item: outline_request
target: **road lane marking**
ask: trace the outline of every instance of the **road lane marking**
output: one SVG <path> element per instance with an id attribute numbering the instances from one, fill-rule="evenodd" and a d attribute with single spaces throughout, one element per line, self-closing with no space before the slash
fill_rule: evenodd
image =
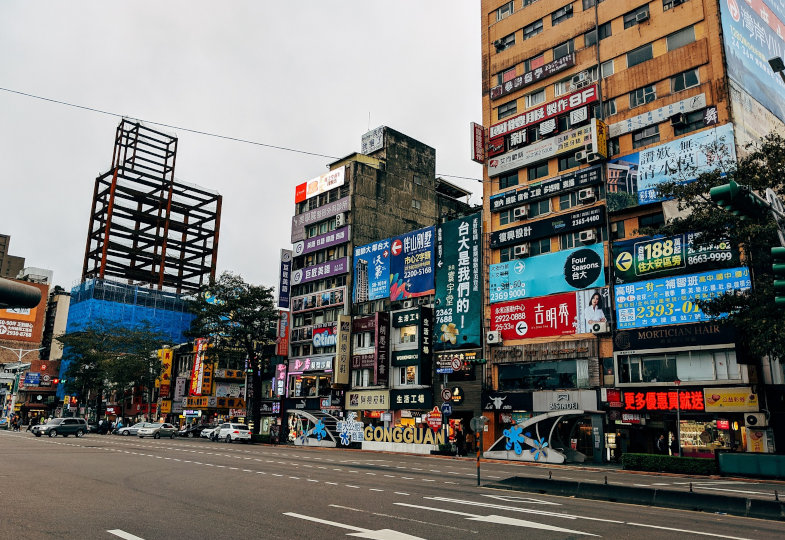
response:
<path id="1" fill-rule="evenodd" d="M 661 530 L 665 530 L 677 532 L 688 533 L 697 535 L 708 536 L 716 538 L 722 538 L 734 540 L 749 540 L 749 539 L 718 534 L 698 531 L 674 528 L 645 524 L 636 523 L 632 522 L 627 522 L 627 525 L 658 529 Z"/>
<path id="2" fill-rule="evenodd" d="M 742 490 L 722 488 L 712 487 L 707 486 L 703 485 L 695 485 L 694 487 L 697 489 L 713 490 L 718 491 L 738 493 L 746 494 L 769 495 L 771 495 L 767 493 L 763 492 Z"/>
<path id="3" fill-rule="evenodd" d="M 292 517 L 354 531 L 355 533 L 347 535 L 363 538 L 379 540 L 426 540 L 419 537 L 409 535 L 405 533 L 388 529 L 382 529 L 375 531 L 370 529 L 366 529 L 328 520 L 291 512 L 286 512 L 282 514 Z"/>
<path id="4" fill-rule="evenodd" d="M 113 530 L 107 530 L 107 532 L 113 535 L 117 536 L 126 540 L 143 540 L 142 538 L 118 529 Z"/>

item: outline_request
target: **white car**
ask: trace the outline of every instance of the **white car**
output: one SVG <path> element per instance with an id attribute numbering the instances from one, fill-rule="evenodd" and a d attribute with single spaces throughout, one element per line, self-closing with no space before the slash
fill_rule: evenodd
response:
<path id="1" fill-rule="evenodd" d="M 207 427 L 202 430 L 200 434 L 200 438 L 205 438 L 212 439 L 213 432 L 218 429 L 221 425 L 217 425 L 215 426 Z"/>
<path id="2" fill-rule="evenodd" d="M 223 423 L 215 431 L 212 438 L 216 440 L 222 440 L 228 443 L 235 441 L 250 442 L 251 438 L 251 433 L 249 428 L 246 424 L 228 423 Z"/>

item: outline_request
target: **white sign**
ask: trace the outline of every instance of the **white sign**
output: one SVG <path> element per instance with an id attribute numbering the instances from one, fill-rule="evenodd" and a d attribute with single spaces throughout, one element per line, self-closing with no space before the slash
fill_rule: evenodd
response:
<path id="1" fill-rule="evenodd" d="M 499 175 L 509 171 L 519 169 L 529 164 L 544 160 L 558 155 L 583 148 L 591 144 L 593 148 L 596 147 L 592 123 L 563 133 L 553 137 L 536 142 L 527 146 L 488 160 L 488 173 L 491 177 Z"/>
<path id="2" fill-rule="evenodd" d="M 695 111 L 706 107 L 706 95 L 702 93 L 697 95 L 659 108 L 633 117 L 626 120 L 609 125 L 609 136 L 614 137 L 662 122 L 679 113 L 686 113 Z"/>
<path id="3" fill-rule="evenodd" d="M 537 412 L 567 411 L 574 410 L 581 410 L 588 411 L 597 410 L 597 396 L 595 391 L 589 390 L 565 390 L 563 391 L 541 391 L 533 393 L 533 410 Z"/>
<path id="4" fill-rule="evenodd" d="M 366 155 L 380 149 L 384 146 L 384 127 L 381 126 L 362 135 L 361 146 L 361 152 Z"/>
<path id="5" fill-rule="evenodd" d="M 341 167 L 323 174 L 318 177 L 308 181 L 306 185 L 306 199 L 326 192 L 336 187 L 343 185 L 345 180 L 345 167 Z"/>

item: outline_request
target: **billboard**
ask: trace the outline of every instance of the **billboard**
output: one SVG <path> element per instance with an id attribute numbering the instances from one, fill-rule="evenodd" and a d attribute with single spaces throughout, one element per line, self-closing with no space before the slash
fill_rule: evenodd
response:
<path id="1" fill-rule="evenodd" d="M 291 298 L 291 308 L 292 312 L 299 312 L 344 305 L 346 292 L 346 286 L 329 289 L 301 296 Z"/>
<path id="2" fill-rule="evenodd" d="M 702 312 L 695 302 L 697 299 L 706 300 L 735 291 L 744 291 L 751 287 L 750 271 L 745 267 L 737 267 L 675 277 L 639 281 L 633 284 L 617 285 L 614 292 L 616 301 L 617 324 L 618 330 L 676 324 L 700 322 L 713 319 Z"/>
<path id="3" fill-rule="evenodd" d="M 293 246 L 293 254 L 295 257 L 321 250 L 322 249 L 338 245 L 348 243 L 350 238 L 350 226 L 345 226 L 323 234 L 297 242 Z"/>
<path id="4" fill-rule="evenodd" d="M 774 57 L 785 57 L 785 7 L 780 1 L 746 0 L 720 0 L 720 13 L 726 62 L 729 77 L 738 84 L 748 93 L 781 120 L 785 121 L 785 84 L 771 68 L 767 61 Z"/>
<path id="5" fill-rule="evenodd" d="M 608 189 L 607 198 L 609 210 L 614 211 L 638 205 L 653 203 L 665 200 L 657 193 L 657 186 L 668 181 L 693 181 L 699 174 L 711 171 L 720 165 L 720 159 L 735 160 L 736 156 L 732 124 L 726 124 L 716 128 L 683 137 L 625 156 L 608 161 Z M 720 145 L 715 154 L 708 146 L 715 143 Z"/>
<path id="6" fill-rule="evenodd" d="M 348 273 L 349 261 L 347 257 L 337 259 L 329 261 L 309 267 L 296 270 L 292 272 L 292 285 L 296 285 L 309 282 L 336 275 Z"/>
<path id="7" fill-rule="evenodd" d="M 395 237 L 391 240 L 390 283 L 390 300 L 396 300 L 429 295 L 434 293 L 434 243 L 435 231 L 434 226 L 414 231 Z"/>
<path id="8" fill-rule="evenodd" d="M 481 214 L 477 213 L 466 217 L 444 223 L 437 228 L 436 251 L 435 320 L 437 333 L 434 342 L 434 351 L 481 347 L 482 295 L 482 281 L 481 277 L 482 261 L 481 249 L 482 241 L 482 223 Z"/>
<path id="9" fill-rule="evenodd" d="M 389 296 L 390 278 L 390 239 L 386 239 L 354 248 L 353 289 L 353 303 L 358 303 L 386 298 Z"/>
<path id="10" fill-rule="evenodd" d="M 351 204 L 351 197 L 347 197 L 331 202 L 308 211 L 303 212 L 292 217 L 291 234 L 291 240 L 292 244 L 305 239 L 305 226 L 316 223 L 350 210 Z"/>
<path id="11" fill-rule="evenodd" d="M 596 206 L 590 208 L 522 224 L 491 233 L 490 240 L 490 247 L 494 249 L 523 243 L 529 241 L 587 229 L 596 228 L 604 224 L 605 206 Z"/>
<path id="12" fill-rule="evenodd" d="M 40 342 L 42 338 L 44 319 L 48 297 L 49 285 L 11 280 L 26 285 L 38 288 L 41 292 L 41 300 L 37 307 L 31 308 L 18 308 L 0 309 L 0 340 L 27 342 Z"/>
<path id="13" fill-rule="evenodd" d="M 609 292 L 607 288 L 600 288 L 527 299 L 491 305 L 491 330 L 500 331 L 504 340 L 516 340 L 532 338 L 589 333 L 591 323 L 608 321 Z"/>
<path id="14" fill-rule="evenodd" d="M 345 165 L 337 169 L 332 170 L 302 184 L 296 186 L 295 203 L 299 203 L 344 184 L 345 180 Z"/>
<path id="15" fill-rule="evenodd" d="M 521 75 L 517 76 L 505 81 L 504 84 L 495 86 L 490 89 L 490 99 L 494 100 L 526 87 L 537 82 L 542 79 L 548 78 L 575 65 L 575 54 L 574 52 L 548 63 L 544 63 L 544 59 L 540 65 L 533 65 L 531 70 Z"/>
<path id="16" fill-rule="evenodd" d="M 631 282 L 652 277 L 662 277 L 695 272 L 712 268 L 735 266 L 739 264 L 739 252 L 733 249 L 730 243 L 726 241 L 698 248 L 698 233 L 688 233 L 666 237 L 659 236 L 643 237 L 612 243 L 615 281 L 616 284 Z"/>
<path id="17" fill-rule="evenodd" d="M 603 243 L 572 250 L 567 250 L 491 265 L 489 271 L 490 294 L 489 301 L 493 303 L 547 295 L 555 293 L 603 286 L 606 284 L 604 268 L 604 252 Z"/>
<path id="18" fill-rule="evenodd" d="M 600 166 L 586 168 L 535 184 L 514 190 L 510 190 L 490 197 L 490 212 L 499 212 L 534 201 L 550 198 L 563 192 L 570 191 L 601 183 L 602 179 Z"/>

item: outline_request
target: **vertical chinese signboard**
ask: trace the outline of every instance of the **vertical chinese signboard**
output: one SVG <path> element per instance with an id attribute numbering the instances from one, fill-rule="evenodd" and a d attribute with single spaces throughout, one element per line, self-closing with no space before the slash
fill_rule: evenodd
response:
<path id="1" fill-rule="evenodd" d="M 347 315 L 339 315 L 335 362 L 333 378 L 334 385 L 349 385 L 349 375 L 351 332 L 351 316 Z"/>
<path id="2" fill-rule="evenodd" d="M 279 319 L 277 331 L 276 350 L 276 355 L 279 356 L 289 356 L 288 355 L 290 316 L 290 312 L 286 311 L 279 311 Z"/>
<path id="3" fill-rule="evenodd" d="M 434 293 L 433 257 L 434 253 L 434 227 L 429 227 L 392 238 L 391 249 L 390 276 L 390 300 L 396 300 L 429 295 Z"/>
<path id="4" fill-rule="evenodd" d="M 170 397 L 171 387 L 172 368 L 173 358 L 173 349 L 161 349 L 160 352 L 161 363 L 162 365 L 161 369 L 159 395 L 162 398 L 166 398 Z"/>
<path id="5" fill-rule="evenodd" d="M 202 386 L 204 374 L 204 356 L 207 345 L 207 338 L 199 338 L 195 340 L 195 348 L 194 363 L 191 376 L 189 396 L 198 396 L 202 395 Z"/>
<path id="6" fill-rule="evenodd" d="M 473 122 L 470 123 L 471 151 L 471 159 L 478 163 L 484 163 L 485 159 L 485 152 L 486 142 L 485 131 L 483 125 Z"/>
<path id="7" fill-rule="evenodd" d="M 376 384 L 382 386 L 387 386 L 389 381 L 389 343 L 390 321 L 388 312 L 376 312 Z"/>
<path id="8" fill-rule="evenodd" d="M 442 224 L 437 230 L 436 251 L 436 288 L 435 293 L 436 319 L 434 350 L 477 348 L 481 347 L 481 322 L 482 318 L 481 271 L 482 264 L 480 249 L 482 228 L 481 215 L 477 213 L 463 218 Z"/>
<path id="9" fill-rule="evenodd" d="M 290 299 L 290 278 L 291 274 L 292 252 L 291 250 L 283 249 L 281 251 L 281 260 L 279 282 L 279 288 L 278 307 L 289 309 Z"/>

